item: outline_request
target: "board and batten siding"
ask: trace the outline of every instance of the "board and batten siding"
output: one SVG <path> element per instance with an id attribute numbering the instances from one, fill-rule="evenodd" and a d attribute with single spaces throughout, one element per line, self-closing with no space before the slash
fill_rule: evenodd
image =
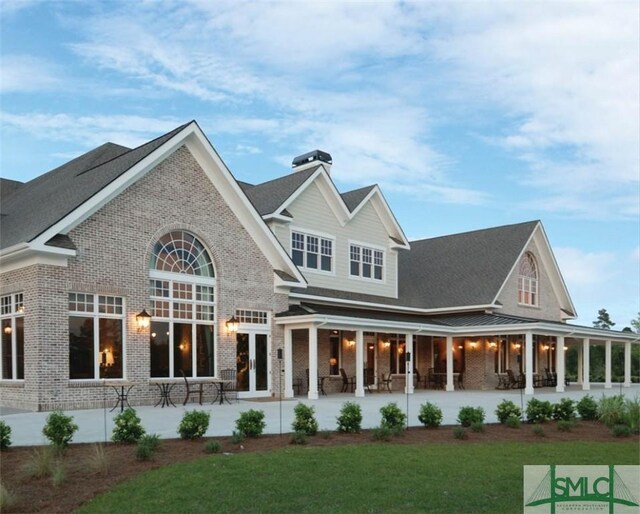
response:
<path id="1" fill-rule="evenodd" d="M 290 223 L 271 222 L 270 227 L 287 252 L 291 255 L 291 230 L 294 229 L 310 233 L 334 237 L 334 270 L 333 274 L 300 268 L 310 286 L 397 298 L 397 251 L 390 249 L 390 238 L 380 218 L 370 203 L 366 205 L 343 228 L 315 183 L 308 186 L 286 210 L 294 217 Z M 349 247 L 350 241 L 384 250 L 384 272 L 382 281 L 349 277 Z"/>

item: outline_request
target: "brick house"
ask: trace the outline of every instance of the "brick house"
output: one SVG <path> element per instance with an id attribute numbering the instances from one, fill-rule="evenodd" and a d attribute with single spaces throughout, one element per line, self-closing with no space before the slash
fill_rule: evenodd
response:
<path id="1" fill-rule="evenodd" d="M 509 370 L 516 371 L 528 395 L 553 372 L 558 390 L 564 390 L 564 349 L 575 345 L 580 351 L 578 382 L 589 389 L 589 348 L 594 344 L 606 345 L 606 388 L 611 386 L 611 344 L 625 345 L 625 385 L 630 385 L 631 343 L 638 343 L 637 335 L 569 325 L 576 313 L 540 222 L 536 221 L 409 243 L 377 185 L 339 194 L 330 176 L 331 155 L 317 151 L 295 159 L 291 173 L 256 186 L 236 181 L 196 123 L 190 122 L 133 150 L 109 142 L 25 184 L 1 178 L 0 323 L 0 388 L 2 405 L 38 410 L 102 407 L 108 387 L 130 387 L 131 404 L 155 404 L 161 384 L 175 384 L 173 396 L 180 396 L 184 380 L 213 379 L 226 369 L 234 370 L 241 397 L 305 395 L 313 399 L 323 392 L 349 391 L 360 397 L 377 385 L 414 392 L 414 387 L 495 388 Z"/>

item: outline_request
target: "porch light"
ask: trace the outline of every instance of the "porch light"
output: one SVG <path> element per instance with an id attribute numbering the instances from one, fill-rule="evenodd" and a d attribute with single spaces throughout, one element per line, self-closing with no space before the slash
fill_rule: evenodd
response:
<path id="1" fill-rule="evenodd" d="M 471 344 L 470 345 L 471 349 L 475 349 L 477 345 L 477 342 L 473 341 L 469 343 Z"/>
<path id="2" fill-rule="evenodd" d="M 497 343 L 492 341 L 492 342 L 489 343 L 489 347 L 494 350 L 497 348 Z"/>
<path id="3" fill-rule="evenodd" d="M 143 309 L 140 313 L 136 315 L 136 317 L 138 328 L 138 332 L 142 331 L 142 330 L 147 328 L 150 326 L 150 322 L 151 316 L 146 310 L 147 309 Z"/>
<path id="4" fill-rule="evenodd" d="M 564 347 L 564 351 L 567 351 L 568 350 L 568 346 L 565 345 Z"/>
<path id="5" fill-rule="evenodd" d="M 388 349 L 388 347 L 389 349 L 391 344 L 390 341 L 382 341 L 383 346 Z"/>
<path id="6" fill-rule="evenodd" d="M 331 366 L 335 366 L 337 363 L 337 359 L 332 357 L 332 358 L 329 359 L 329 363 Z"/>
<path id="7" fill-rule="evenodd" d="M 521 348 L 521 344 L 519 343 L 514 343 L 514 347 L 515 349 L 519 349 Z"/>
<path id="8" fill-rule="evenodd" d="M 234 333 L 238 332 L 239 326 L 239 322 L 237 318 L 236 318 L 234 314 L 231 319 L 230 319 L 226 322 L 226 326 L 229 333 Z"/>
<path id="9" fill-rule="evenodd" d="M 549 345 L 543 345 L 542 348 L 543 351 L 545 351 L 549 350 Z"/>
<path id="10" fill-rule="evenodd" d="M 10 335 L 12 333 L 12 329 L 11 326 L 6 326 L 3 331 L 4 331 L 5 334 Z"/>
<path id="11" fill-rule="evenodd" d="M 462 350 L 464 347 L 461 343 L 459 346 L 458 344 L 458 349 Z"/>

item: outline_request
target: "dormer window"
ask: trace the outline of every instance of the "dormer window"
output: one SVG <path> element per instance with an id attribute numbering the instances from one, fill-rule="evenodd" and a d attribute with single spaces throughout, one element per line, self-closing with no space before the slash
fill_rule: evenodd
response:
<path id="1" fill-rule="evenodd" d="M 384 251 L 356 244 L 350 244 L 350 276 L 381 281 L 383 280 L 384 272 Z"/>
<path id="2" fill-rule="evenodd" d="M 291 232 L 291 242 L 292 260 L 297 266 L 308 269 L 329 272 L 333 272 L 333 240 L 317 235 L 293 231 Z"/>
<path id="3" fill-rule="evenodd" d="M 538 275 L 536 262 L 532 254 L 526 253 L 522 258 L 519 265 L 518 278 L 518 303 L 523 305 L 538 306 Z"/>

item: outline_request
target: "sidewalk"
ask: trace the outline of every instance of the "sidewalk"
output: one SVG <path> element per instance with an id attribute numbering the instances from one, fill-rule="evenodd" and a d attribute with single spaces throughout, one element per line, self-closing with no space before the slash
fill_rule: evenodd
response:
<path id="1" fill-rule="evenodd" d="M 196 409 L 210 412 L 211 418 L 209 429 L 206 436 L 230 436 L 240 412 L 252 409 L 264 410 L 266 425 L 265 433 L 275 434 L 291 432 L 294 406 L 300 401 L 314 407 L 320 430 L 336 430 L 336 416 L 346 401 L 356 401 L 361 405 L 363 416 L 363 428 L 373 428 L 380 423 L 379 408 L 389 402 L 396 402 L 404 412 L 407 408 L 407 395 L 396 393 L 373 393 L 357 399 L 351 394 L 339 394 L 324 396 L 318 400 L 309 400 L 303 397 L 292 400 L 277 400 L 264 401 L 242 400 L 238 404 L 227 405 L 190 403 L 185 407 L 165 407 L 139 406 L 135 408 L 147 433 L 157 434 L 162 438 L 176 438 L 179 422 L 186 411 Z M 460 391 L 450 392 L 427 390 L 417 390 L 415 394 L 408 396 L 409 424 L 414 427 L 420 424 L 417 418 L 420 405 L 428 401 L 436 404 L 443 412 L 443 424 L 455 424 L 460 406 L 484 407 L 487 423 L 497 422 L 494 412 L 498 403 L 506 398 L 520 406 L 522 398 L 525 407 L 529 397 L 522 395 L 519 390 L 496 391 Z M 12 428 L 12 446 L 22 446 L 46 444 L 42 430 L 49 412 L 28 412 L 7 408 L 0 408 L 0 418 Z M 110 412 L 109 408 L 103 409 L 66 411 L 80 428 L 73 437 L 73 443 L 99 442 L 109 441 L 114 424 L 113 419 L 120 409 Z M 604 394 L 608 396 L 621 393 L 617 384 L 611 389 L 604 389 L 603 384 L 595 384 L 590 391 L 583 391 L 577 386 L 571 386 L 563 393 L 556 393 L 552 388 L 536 389 L 534 397 L 553 402 L 565 397 L 578 400 L 588 393 L 598 399 Z M 634 383 L 631 388 L 622 388 L 623 394 L 629 398 L 640 396 L 640 385 Z"/>

